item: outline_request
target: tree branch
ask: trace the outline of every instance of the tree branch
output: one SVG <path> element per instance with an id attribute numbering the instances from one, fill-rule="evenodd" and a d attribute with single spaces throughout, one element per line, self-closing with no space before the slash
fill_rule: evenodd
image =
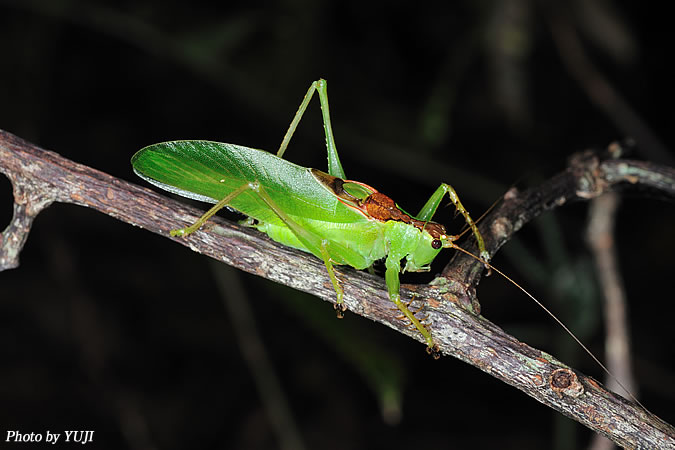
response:
<path id="1" fill-rule="evenodd" d="M 589 220 L 586 231 L 586 240 L 593 256 L 598 277 L 598 281 L 602 288 L 604 309 L 603 314 L 605 330 L 605 346 L 606 364 L 610 372 L 614 374 L 623 383 L 627 390 L 637 396 L 637 386 L 633 379 L 629 331 L 629 325 L 625 291 L 620 274 L 614 235 L 614 228 L 620 197 L 616 192 L 612 192 L 591 201 Z M 599 435 L 595 435 L 592 444 L 589 448 L 593 450 L 613 449 L 613 444 Z M 618 391 L 619 387 L 615 379 L 606 379 L 607 388 Z"/>
<path id="2" fill-rule="evenodd" d="M 194 221 L 201 214 L 199 210 L 41 149 L 6 132 L 0 131 L 0 170 L 12 181 L 15 203 L 13 220 L 0 238 L 0 270 L 18 267 L 18 258 L 35 216 L 53 202 L 71 203 L 92 208 L 123 221 L 162 235 L 196 251 L 243 270 L 334 302 L 335 294 L 322 262 L 310 255 L 278 244 L 259 232 L 215 217 L 210 226 L 186 238 L 171 238 L 168 231 Z M 483 270 L 481 265 L 467 256 L 459 254 L 443 271 L 444 277 L 429 285 L 404 285 L 401 295 L 409 299 L 414 292 L 415 302 L 424 305 L 433 334 L 443 354 L 452 355 L 521 390 L 541 402 L 626 447 L 649 448 L 672 448 L 675 444 L 675 429 L 638 406 L 603 388 L 599 383 L 568 367 L 551 356 L 520 342 L 475 312 L 480 308 L 475 292 Z M 651 186 L 670 196 L 675 196 L 675 170 L 643 162 L 604 158 L 592 152 L 586 152 L 571 161 L 569 168 L 536 188 L 521 192 L 510 190 L 500 205 L 491 212 L 480 225 L 489 251 L 492 255 L 524 224 L 541 213 L 572 200 L 592 198 L 626 184 Z M 345 291 L 344 301 L 352 312 L 386 325 L 419 341 L 424 340 L 392 314 L 386 288 L 382 278 L 341 266 L 337 272 Z M 615 146 L 610 148 L 615 154 L 621 147 Z"/>
<path id="3" fill-rule="evenodd" d="M 569 162 L 567 169 L 545 181 L 540 185 L 521 192 L 514 188 L 505 194 L 503 201 L 486 216 L 479 227 L 489 253 L 493 255 L 524 225 L 542 213 L 548 211 L 572 201 L 586 201 L 597 197 L 607 192 L 634 187 L 648 188 L 657 191 L 663 196 L 675 199 L 675 169 L 665 166 L 648 162 L 620 159 L 625 149 L 620 143 L 613 143 L 603 152 L 589 150 L 573 155 Z M 475 287 L 479 283 L 482 272 L 480 265 L 467 255 L 459 254 L 443 271 L 444 276 L 457 277 L 467 284 Z M 478 254 L 475 246 L 466 248 L 473 253 Z M 630 142 L 622 145 L 633 145 Z"/>

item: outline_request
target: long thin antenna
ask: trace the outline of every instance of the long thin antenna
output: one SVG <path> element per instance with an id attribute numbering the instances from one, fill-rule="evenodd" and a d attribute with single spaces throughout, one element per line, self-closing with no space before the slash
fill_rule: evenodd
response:
<path id="1" fill-rule="evenodd" d="M 631 391 L 627 389 L 615 375 L 609 371 L 606 367 L 581 341 L 562 321 L 538 300 L 529 292 L 511 278 L 488 262 L 451 242 L 451 247 L 471 257 L 485 265 L 496 272 L 519 289 L 532 300 L 560 325 L 564 331 L 572 337 L 576 342 L 602 369 L 628 394 L 630 398 L 646 411 L 651 414 L 643 404 L 633 395 Z"/>

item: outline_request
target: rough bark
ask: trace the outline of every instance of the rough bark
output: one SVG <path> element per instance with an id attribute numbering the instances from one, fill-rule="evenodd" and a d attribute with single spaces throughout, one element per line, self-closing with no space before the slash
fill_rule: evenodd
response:
<path id="1" fill-rule="evenodd" d="M 243 270 L 312 294 L 333 303 L 335 294 L 322 262 L 310 255 L 275 243 L 259 232 L 215 217 L 211 225 L 187 238 L 171 238 L 168 230 L 181 227 L 201 216 L 201 211 L 146 189 L 61 157 L 55 153 L 41 149 L 9 133 L 0 131 L 0 170 L 12 181 L 15 202 L 13 220 L 0 237 L 0 270 L 17 267 L 21 250 L 37 214 L 53 202 L 71 203 L 92 208 L 128 223 L 162 235 L 196 251 Z M 444 355 L 452 355 L 519 389 L 539 401 L 627 448 L 675 448 L 675 429 L 636 404 L 608 391 L 597 382 L 545 353 L 515 339 L 480 315 L 480 307 L 475 292 L 484 269 L 481 264 L 466 255 L 459 254 L 443 271 L 443 276 L 430 285 L 404 285 L 402 292 L 404 299 L 415 293 L 414 306 L 423 305 L 435 339 Z M 667 196 L 675 196 L 675 170 L 646 162 L 618 159 L 622 147 L 613 144 L 607 155 L 585 152 L 572 158 L 567 169 L 535 188 L 521 192 L 511 189 L 503 200 L 481 223 L 480 229 L 490 253 L 494 254 L 523 225 L 541 213 L 574 200 L 586 200 L 626 185 L 642 185 L 657 189 Z M 394 316 L 383 279 L 341 266 L 337 271 L 345 292 L 344 300 L 350 311 L 386 325 L 421 342 L 423 337 Z"/>

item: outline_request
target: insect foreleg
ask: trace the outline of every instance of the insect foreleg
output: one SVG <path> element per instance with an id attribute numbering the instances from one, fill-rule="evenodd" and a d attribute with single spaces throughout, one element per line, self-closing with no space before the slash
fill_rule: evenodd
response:
<path id="1" fill-rule="evenodd" d="M 400 298 L 400 286 L 399 275 L 401 267 L 400 265 L 401 257 L 397 257 L 390 253 L 387 257 L 385 263 L 386 268 L 385 277 L 386 283 L 388 290 L 389 298 L 403 314 L 417 329 L 423 336 L 428 346 L 427 351 L 436 359 L 440 357 L 439 351 L 437 346 L 433 341 L 431 334 L 429 331 L 410 310 L 406 304 Z"/>
<path id="2" fill-rule="evenodd" d="M 424 221 L 430 221 L 433 217 L 446 193 L 458 212 L 462 215 L 475 236 L 480 253 L 481 258 L 488 262 L 490 256 L 485 247 L 484 240 L 471 216 L 462 204 L 455 190 L 450 185 L 443 183 L 439 187 L 433 194 L 417 215 L 417 219 Z"/>
<path id="3" fill-rule="evenodd" d="M 327 81 L 320 79 L 311 84 L 288 129 L 283 139 L 277 154 L 278 157 L 282 157 L 315 91 L 318 91 L 321 106 L 328 158 L 328 171 L 330 175 L 343 179 L 347 179 L 339 159 L 331 124 L 327 93 Z"/>

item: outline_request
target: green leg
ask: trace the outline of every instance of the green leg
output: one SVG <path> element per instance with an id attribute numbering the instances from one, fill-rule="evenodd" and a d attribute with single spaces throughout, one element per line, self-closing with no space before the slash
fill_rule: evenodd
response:
<path id="1" fill-rule="evenodd" d="M 215 205 L 203 215 L 191 226 L 181 229 L 170 231 L 171 236 L 186 236 L 198 230 L 204 223 L 221 209 L 227 205 L 236 197 L 246 191 L 250 190 L 258 194 L 270 209 L 274 211 L 277 215 L 311 253 L 323 260 L 329 275 L 332 284 L 336 292 L 337 298 L 335 308 L 340 319 L 346 309 L 343 300 L 344 292 L 337 279 L 333 266 L 333 255 L 339 255 L 341 261 L 354 267 L 363 267 L 368 264 L 364 257 L 342 245 L 322 238 L 311 231 L 304 228 L 288 216 L 269 196 L 257 182 L 243 184 L 238 188 Z"/>
<path id="2" fill-rule="evenodd" d="M 266 204 L 284 223 L 294 234 L 303 245 L 313 254 L 322 259 L 326 267 L 330 279 L 336 292 L 337 297 L 335 307 L 338 318 L 342 318 L 346 307 L 343 302 L 343 296 L 344 292 L 337 279 L 333 266 L 334 261 L 338 258 L 340 263 L 349 265 L 353 267 L 365 267 L 368 263 L 364 257 L 356 252 L 344 246 L 332 241 L 325 239 L 311 231 L 303 227 L 287 215 L 273 200 L 258 183 L 250 183 L 251 187 L 260 197 Z"/>
<path id="3" fill-rule="evenodd" d="M 347 179 L 339 159 L 333 134 L 330 117 L 327 93 L 327 81 L 320 79 L 311 84 L 283 139 L 276 156 L 282 157 L 315 91 L 318 91 L 321 106 L 328 157 L 328 171 L 330 175 L 343 179 Z"/>
<path id="4" fill-rule="evenodd" d="M 198 230 L 202 226 L 215 214 L 221 209 L 229 204 L 232 200 L 245 191 L 250 189 L 248 182 L 239 187 L 216 204 L 198 219 L 195 223 L 188 227 L 169 231 L 171 236 L 186 236 Z"/>
<path id="5" fill-rule="evenodd" d="M 336 276 L 330 256 L 328 248 L 328 241 L 323 239 L 320 249 L 322 258 L 326 267 L 329 277 L 336 293 L 336 303 L 334 307 L 338 318 L 343 318 L 345 310 L 347 309 L 343 301 L 344 292 Z"/>
<path id="6" fill-rule="evenodd" d="M 469 213 L 462 204 L 455 190 L 450 185 L 443 183 L 439 187 L 433 194 L 417 215 L 417 219 L 424 221 L 430 221 L 433 217 L 446 193 L 459 213 L 463 215 L 464 219 L 471 229 L 476 239 L 480 252 L 480 256 L 484 261 L 489 262 L 490 256 L 485 247 L 483 238 Z"/>
<path id="7" fill-rule="evenodd" d="M 401 258 L 394 256 L 390 253 L 387 257 L 385 263 L 386 268 L 385 277 L 390 299 L 403 314 L 417 329 L 423 336 L 427 344 L 427 351 L 437 359 L 440 355 L 438 347 L 433 340 L 430 331 L 421 323 L 409 309 L 405 303 L 400 300 L 400 283 L 399 278 Z"/>

